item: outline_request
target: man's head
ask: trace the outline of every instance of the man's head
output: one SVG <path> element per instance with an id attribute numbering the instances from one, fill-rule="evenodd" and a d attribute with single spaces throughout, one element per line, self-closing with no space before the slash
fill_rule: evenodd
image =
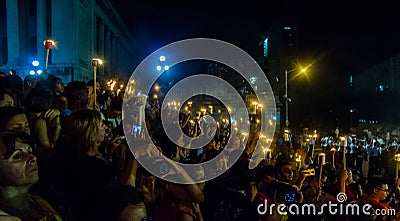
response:
<path id="1" fill-rule="evenodd" d="M 72 81 L 67 85 L 66 92 L 68 101 L 69 109 L 73 110 L 74 111 L 80 109 L 84 109 L 88 107 L 89 101 L 89 94 L 87 86 L 85 82 L 79 81 Z"/>
<path id="2" fill-rule="evenodd" d="M 284 182 L 288 182 L 288 183 L 293 181 L 293 171 L 290 163 L 286 161 L 282 162 L 278 162 L 275 166 L 275 172 L 276 178 L 280 181 Z"/>
<path id="3" fill-rule="evenodd" d="M 379 178 L 373 178 L 369 179 L 366 185 L 365 190 L 364 192 L 369 196 L 374 199 L 378 201 L 386 199 L 389 193 L 389 189 L 387 183 L 383 180 Z"/>

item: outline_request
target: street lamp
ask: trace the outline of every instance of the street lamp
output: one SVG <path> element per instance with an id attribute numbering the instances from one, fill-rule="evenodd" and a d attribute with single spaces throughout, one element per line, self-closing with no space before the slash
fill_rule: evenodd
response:
<path id="1" fill-rule="evenodd" d="M 285 105 L 286 119 L 285 121 L 286 127 L 289 127 L 289 116 L 288 103 L 292 101 L 291 100 L 288 96 L 288 74 L 293 72 L 299 69 L 294 69 L 287 71 L 289 70 L 285 69 L 285 96 L 284 94 L 285 101 Z M 301 68 L 300 71 L 300 73 L 304 73 L 306 72 L 307 68 Z"/>
<path id="2" fill-rule="evenodd" d="M 44 45 L 46 50 L 46 55 L 45 70 L 47 71 L 48 64 L 48 60 L 50 48 L 51 50 L 54 44 L 55 46 L 55 42 L 52 40 L 48 39 L 44 41 Z"/>
<path id="3" fill-rule="evenodd" d="M 97 107 L 96 106 L 97 97 L 96 99 L 97 92 L 97 87 L 96 89 L 97 83 L 96 79 L 97 75 L 97 67 L 101 65 L 104 62 L 100 59 L 98 58 L 94 58 L 92 59 L 92 63 L 94 74 L 94 84 L 93 86 L 94 98 L 93 108 Z"/>

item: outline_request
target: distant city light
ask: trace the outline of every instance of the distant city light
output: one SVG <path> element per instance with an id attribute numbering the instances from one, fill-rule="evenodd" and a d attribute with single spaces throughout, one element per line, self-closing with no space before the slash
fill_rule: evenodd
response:
<path id="1" fill-rule="evenodd" d="M 263 45 L 264 53 L 263 51 L 264 57 L 268 57 L 268 39 L 267 37 L 264 41 Z"/>

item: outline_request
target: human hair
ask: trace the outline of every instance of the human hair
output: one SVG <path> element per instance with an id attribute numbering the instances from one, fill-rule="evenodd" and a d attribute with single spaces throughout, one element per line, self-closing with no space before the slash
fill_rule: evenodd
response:
<path id="1" fill-rule="evenodd" d="M 26 90 L 32 88 L 34 88 L 38 81 L 39 81 L 39 77 L 38 77 L 34 75 L 29 75 L 25 76 L 25 77 L 23 81 L 24 89 Z"/>
<path id="2" fill-rule="evenodd" d="M 86 108 L 89 102 L 89 94 L 86 83 L 82 81 L 71 81 L 67 86 L 65 92 L 66 90 L 66 93 L 69 105 L 69 109 L 72 106 L 77 109 Z"/>
<path id="3" fill-rule="evenodd" d="M 27 109 L 29 113 L 38 113 L 46 111 L 53 107 L 54 103 L 54 96 L 49 89 L 48 89 L 44 87 L 37 87 L 28 92 L 28 93 L 25 99 L 25 104 Z"/>
<path id="4" fill-rule="evenodd" d="M 373 193 L 374 189 L 378 188 L 379 189 L 383 188 L 382 187 L 382 185 L 386 185 L 388 183 L 383 179 L 375 177 L 372 178 L 368 179 L 368 181 L 365 187 L 364 191 L 366 194 L 370 194 Z"/>
<path id="5" fill-rule="evenodd" d="M 282 161 L 277 163 L 276 163 L 274 167 L 275 175 L 279 175 L 278 174 L 280 175 L 282 171 L 282 168 L 287 165 L 291 165 L 290 162 L 286 161 Z"/>
<path id="6" fill-rule="evenodd" d="M 10 96 L 11 97 L 13 97 L 12 94 L 8 93 L 10 92 L 4 91 L 0 91 L 0 101 L 4 99 L 6 94 Z"/>
<path id="7" fill-rule="evenodd" d="M 33 142 L 33 141 L 30 136 L 26 133 L 3 132 L 2 132 L 0 134 L 0 153 L 4 153 L 2 155 L 6 158 L 10 157 L 13 153 L 15 150 L 15 145 L 17 140 L 21 141 L 22 143 L 31 144 L 32 146 Z"/>
<path id="8" fill-rule="evenodd" d="M 11 119 L 15 116 L 22 114 L 25 114 L 25 112 L 23 109 L 16 107 L 12 107 L 6 106 L 8 107 L 0 107 L 0 132 L 8 131 L 7 130 L 7 125 Z"/>
<path id="9" fill-rule="evenodd" d="M 78 154 L 83 154 L 87 152 L 97 144 L 97 139 L 99 135 L 100 131 L 100 124 L 102 120 L 99 112 L 95 110 L 86 109 L 82 109 L 71 113 L 71 115 L 66 119 L 65 126 L 65 132 L 67 137 L 66 139 L 74 142 L 75 146 L 77 146 L 77 150 Z"/>

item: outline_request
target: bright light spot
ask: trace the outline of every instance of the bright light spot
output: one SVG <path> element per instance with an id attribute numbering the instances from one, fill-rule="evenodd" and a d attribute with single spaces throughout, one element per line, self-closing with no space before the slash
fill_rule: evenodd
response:
<path id="1" fill-rule="evenodd" d="M 30 70 L 29 74 L 31 75 L 35 75 L 35 71 L 34 70 Z"/>
<path id="2" fill-rule="evenodd" d="M 257 80 L 257 77 L 251 77 L 250 79 L 250 83 L 253 84 L 255 84 Z"/>
<path id="3" fill-rule="evenodd" d="M 98 66 L 102 64 L 103 62 L 101 59 L 97 58 L 93 58 L 92 61 L 92 66 Z"/>
<path id="4" fill-rule="evenodd" d="M 33 60 L 35 61 L 32 61 L 32 65 L 36 67 L 39 66 L 39 62 L 37 60 Z"/>
<path id="5" fill-rule="evenodd" d="M 42 70 L 38 69 L 40 70 L 36 70 L 38 71 L 36 72 L 38 75 L 42 74 Z"/>
<path id="6" fill-rule="evenodd" d="M 169 66 L 167 65 L 165 66 L 164 67 L 165 70 L 169 70 Z"/>
<path id="7" fill-rule="evenodd" d="M 158 65 L 157 68 L 156 66 L 157 71 L 161 71 L 162 67 Z"/>
<path id="8" fill-rule="evenodd" d="M 165 62 L 166 58 L 165 56 L 161 56 L 160 55 L 159 60 L 163 62 L 164 60 Z"/>

